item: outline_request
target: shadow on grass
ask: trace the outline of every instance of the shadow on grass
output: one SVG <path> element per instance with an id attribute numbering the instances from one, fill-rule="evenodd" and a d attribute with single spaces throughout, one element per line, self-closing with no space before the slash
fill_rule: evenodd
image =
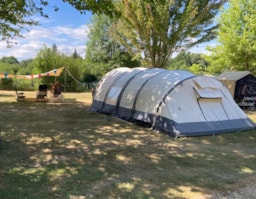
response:
<path id="1" fill-rule="evenodd" d="M 47 104 L 37 103 L 31 104 L 9 103 L 1 103 L 0 122 L 1 131 L 0 138 L 0 198 L 43 198 L 185 198 L 199 198 L 216 191 L 231 190 L 236 187 L 243 185 L 243 181 L 255 175 L 256 167 L 255 143 L 256 139 L 256 132 L 254 131 L 214 136 L 185 138 L 175 139 L 166 135 L 157 133 L 145 128 L 123 122 L 111 117 L 89 112 L 88 107 L 81 103 L 69 104 Z"/>
<path id="2" fill-rule="evenodd" d="M 10 94 L 0 94 L 0 97 L 12 97 L 14 95 Z"/>

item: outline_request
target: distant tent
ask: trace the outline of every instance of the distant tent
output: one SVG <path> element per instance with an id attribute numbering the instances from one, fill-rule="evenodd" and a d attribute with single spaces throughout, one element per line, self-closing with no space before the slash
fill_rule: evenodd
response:
<path id="1" fill-rule="evenodd" d="M 256 97 L 256 78 L 251 72 L 247 71 L 227 71 L 229 72 L 225 72 L 218 76 L 216 78 L 224 84 L 228 89 L 235 100 L 237 102 L 238 102 L 242 101 L 244 97 Z"/>
<path id="2" fill-rule="evenodd" d="M 154 129 L 165 132 L 172 136 L 187 136 L 210 135 L 250 129 L 254 128 L 254 124 L 238 106 L 234 101 L 228 90 L 219 81 L 214 78 L 205 76 L 197 76 L 189 72 L 180 70 L 174 71 L 170 71 L 163 69 L 155 68 L 151 69 L 141 68 L 117 68 L 107 73 L 98 84 L 95 92 L 91 110 L 94 112 L 109 114 L 128 121 L 149 124 Z"/>

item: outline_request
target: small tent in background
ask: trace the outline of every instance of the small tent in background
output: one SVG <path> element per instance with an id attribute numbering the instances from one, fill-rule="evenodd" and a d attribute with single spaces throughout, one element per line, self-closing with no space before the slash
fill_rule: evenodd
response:
<path id="1" fill-rule="evenodd" d="M 256 104 L 256 78 L 251 72 L 247 71 L 228 71 L 223 73 L 216 77 L 218 80 L 222 82 L 229 91 L 233 97 L 234 99 L 240 106 L 245 107 L 255 106 Z"/>
<path id="2" fill-rule="evenodd" d="M 174 71 L 169 71 L 164 69 L 154 68 L 150 69 L 142 68 L 117 68 L 107 73 L 98 84 L 95 92 L 91 110 L 97 112 L 109 114 L 128 121 L 148 124 L 154 129 L 162 131 L 174 136 L 187 136 L 210 135 L 250 129 L 254 128 L 254 124 L 239 107 L 235 102 L 229 92 L 223 85 L 223 84 L 214 78 L 205 76 L 197 76 L 189 72 L 180 70 Z"/>

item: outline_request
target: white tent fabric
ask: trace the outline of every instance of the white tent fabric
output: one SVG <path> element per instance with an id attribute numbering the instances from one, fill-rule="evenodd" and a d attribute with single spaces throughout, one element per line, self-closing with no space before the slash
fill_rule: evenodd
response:
<path id="1" fill-rule="evenodd" d="M 97 86 L 91 110 L 95 112 L 110 114 L 122 119 L 133 122 L 141 122 L 149 124 L 154 129 L 162 131 L 174 136 L 187 136 L 210 135 L 245 130 L 255 128 L 254 124 L 238 106 L 234 101 L 228 90 L 223 85 L 223 84 L 214 78 L 206 76 L 197 76 L 189 72 L 180 70 L 174 71 L 170 71 L 163 69 L 155 68 L 151 69 L 141 68 L 118 68 L 111 71 L 104 76 Z"/>

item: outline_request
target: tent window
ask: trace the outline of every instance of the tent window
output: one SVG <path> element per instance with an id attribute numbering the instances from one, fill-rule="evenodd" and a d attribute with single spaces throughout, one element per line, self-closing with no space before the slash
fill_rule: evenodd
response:
<path id="1" fill-rule="evenodd" d="M 109 91 L 106 99 L 106 103 L 109 104 L 116 105 L 118 98 L 122 89 L 121 87 L 111 87 L 110 91 Z"/>
<path id="2" fill-rule="evenodd" d="M 193 80 L 197 88 L 203 89 L 204 88 L 210 88 L 215 89 L 219 88 L 215 85 L 215 81 L 210 78 L 208 78 L 206 79 L 199 76 L 197 77 L 199 78 L 193 79 Z"/>
<path id="3" fill-rule="evenodd" d="M 198 79 L 194 79 L 195 86 L 193 87 L 195 91 L 198 96 L 198 98 L 209 99 L 221 99 L 222 97 L 221 93 L 219 91 L 217 86 L 216 86 L 214 81 L 210 79 L 207 79 L 207 82 L 205 79 L 201 78 L 196 78 Z"/>
<path id="4" fill-rule="evenodd" d="M 200 88 L 202 89 L 195 87 L 193 87 L 195 91 L 199 97 L 200 98 L 216 99 L 220 99 L 222 98 L 221 93 L 217 90 L 219 89 L 211 88 L 202 88 L 204 89 Z"/>

